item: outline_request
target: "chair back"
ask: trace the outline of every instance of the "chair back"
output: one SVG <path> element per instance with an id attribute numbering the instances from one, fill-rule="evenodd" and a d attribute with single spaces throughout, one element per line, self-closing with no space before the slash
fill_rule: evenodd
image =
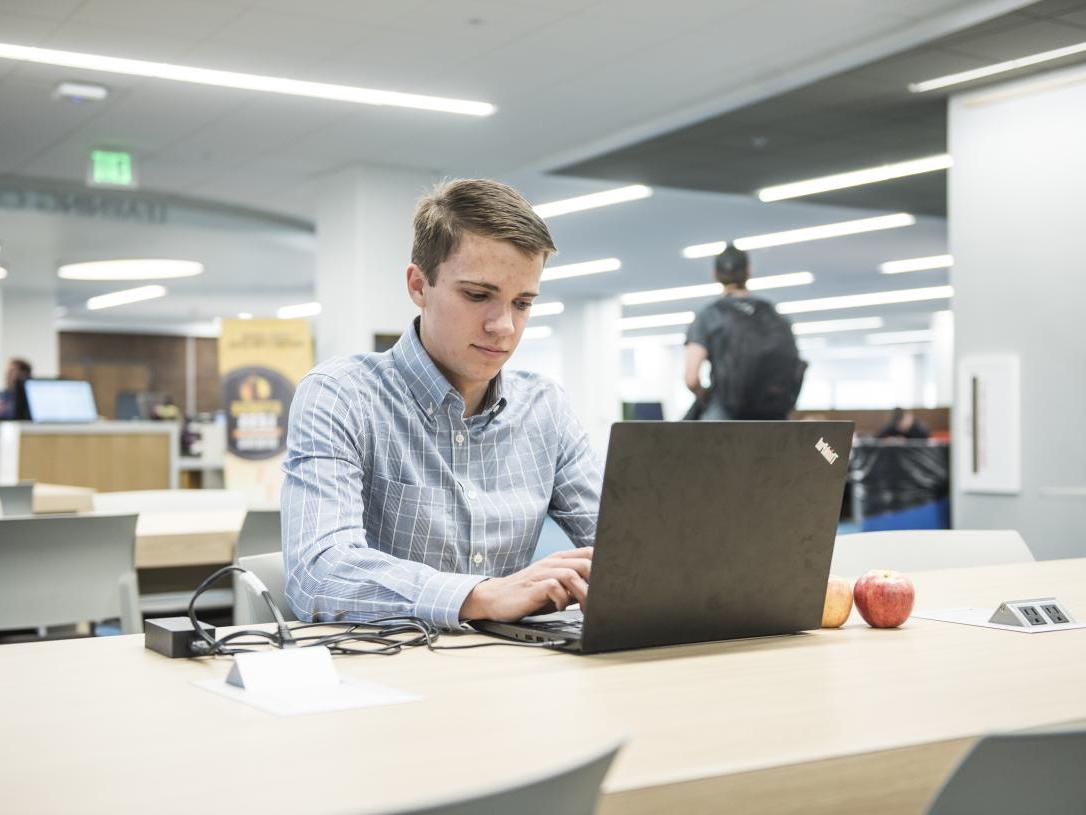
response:
<path id="1" fill-rule="evenodd" d="M 1035 558 L 1018 532 L 1011 530 L 905 530 L 847 534 L 836 537 L 831 573 L 856 578 L 871 569 L 888 569 L 907 572 L 1027 562 L 1032 562 Z"/>
<path id="2" fill-rule="evenodd" d="M 33 514 L 33 481 L 24 481 L 16 484 L 0 486 L 0 516 L 24 516 Z"/>
<path id="3" fill-rule="evenodd" d="M 398 811 L 395 815 L 503 815 L 510 812 L 519 815 L 551 815 L 556 812 L 565 815 L 592 815 L 596 810 L 602 782 L 622 742 L 615 741 L 572 759 L 563 756 L 563 761 L 551 770 L 526 774 L 524 778 L 487 789 L 462 799 L 425 805 L 419 808 Z"/>
<path id="4" fill-rule="evenodd" d="M 238 558 L 238 565 L 245 569 L 254 573 L 268 589 L 273 600 L 287 621 L 296 620 L 285 594 L 285 569 L 282 551 Z M 235 581 L 234 606 L 234 624 L 239 625 L 274 622 L 274 617 L 268 608 L 262 596 L 253 591 L 247 584 L 241 581 Z"/>
<path id="5" fill-rule="evenodd" d="M 1086 729 L 1037 733 L 1039 732 L 992 735 L 980 739 L 966 755 L 935 796 L 927 815 L 971 815 L 978 812 L 987 815 L 1018 815 L 1022 813 L 1070 814 L 1086 812 Z"/>
<path id="6" fill-rule="evenodd" d="M 246 514 L 235 549 L 235 562 L 244 557 L 272 552 L 280 552 L 282 548 L 280 511 L 276 509 L 272 510 L 260 510 L 250 509 Z"/>
<path id="7" fill-rule="evenodd" d="M 58 625 L 122 617 L 121 580 L 134 574 L 136 514 L 122 515 L 79 515 L 0 518 L 0 628 L 22 628 Z"/>
<path id="8" fill-rule="evenodd" d="M 175 490 L 150 490 L 107 492 L 98 492 L 93 495 L 94 510 L 98 512 L 175 512 L 227 510 L 244 510 L 248 504 L 246 494 L 237 491 L 216 489 L 198 489 L 184 490 Z"/>

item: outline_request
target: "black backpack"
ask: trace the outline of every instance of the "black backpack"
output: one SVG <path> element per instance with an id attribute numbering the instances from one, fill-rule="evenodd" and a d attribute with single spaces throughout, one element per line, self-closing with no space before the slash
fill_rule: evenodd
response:
<path id="1" fill-rule="evenodd" d="M 749 297 L 724 297 L 716 302 L 722 318 L 709 337 L 709 351 L 713 374 L 713 392 L 731 417 L 737 419 L 785 419 L 796 404 L 807 365 L 799 356 L 791 325 L 769 302 Z"/>

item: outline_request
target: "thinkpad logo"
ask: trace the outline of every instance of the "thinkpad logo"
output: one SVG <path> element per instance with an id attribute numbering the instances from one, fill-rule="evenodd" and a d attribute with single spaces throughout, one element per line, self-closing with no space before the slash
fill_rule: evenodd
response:
<path id="1" fill-rule="evenodd" d="M 839 458 L 838 454 L 821 436 L 819 440 L 814 447 L 818 450 L 828 463 L 832 464 Z"/>

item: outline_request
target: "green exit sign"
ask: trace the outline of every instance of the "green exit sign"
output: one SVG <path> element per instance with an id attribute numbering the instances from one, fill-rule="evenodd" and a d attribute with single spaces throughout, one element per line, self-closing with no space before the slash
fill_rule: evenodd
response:
<path id="1" fill-rule="evenodd" d="M 136 185 L 134 166 L 131 154 L 122 151 L 106 150 L 92 150 L 90 158 L 90 167 L 89 182 L 93 185 L 132 187 Z"/>

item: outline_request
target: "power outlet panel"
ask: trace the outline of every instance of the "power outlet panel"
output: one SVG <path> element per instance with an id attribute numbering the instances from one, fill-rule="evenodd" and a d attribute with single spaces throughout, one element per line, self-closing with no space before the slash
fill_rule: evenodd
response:
<path id="1" fill-rule="evenodd" d="M 1075 623 L 1074 619 L 1067 610 L 1065 606 L 1053 597 L 1005 601 L 996 610 L 988 622 L 1002 625 L 1035 628 L 1050 627 Z"/>

